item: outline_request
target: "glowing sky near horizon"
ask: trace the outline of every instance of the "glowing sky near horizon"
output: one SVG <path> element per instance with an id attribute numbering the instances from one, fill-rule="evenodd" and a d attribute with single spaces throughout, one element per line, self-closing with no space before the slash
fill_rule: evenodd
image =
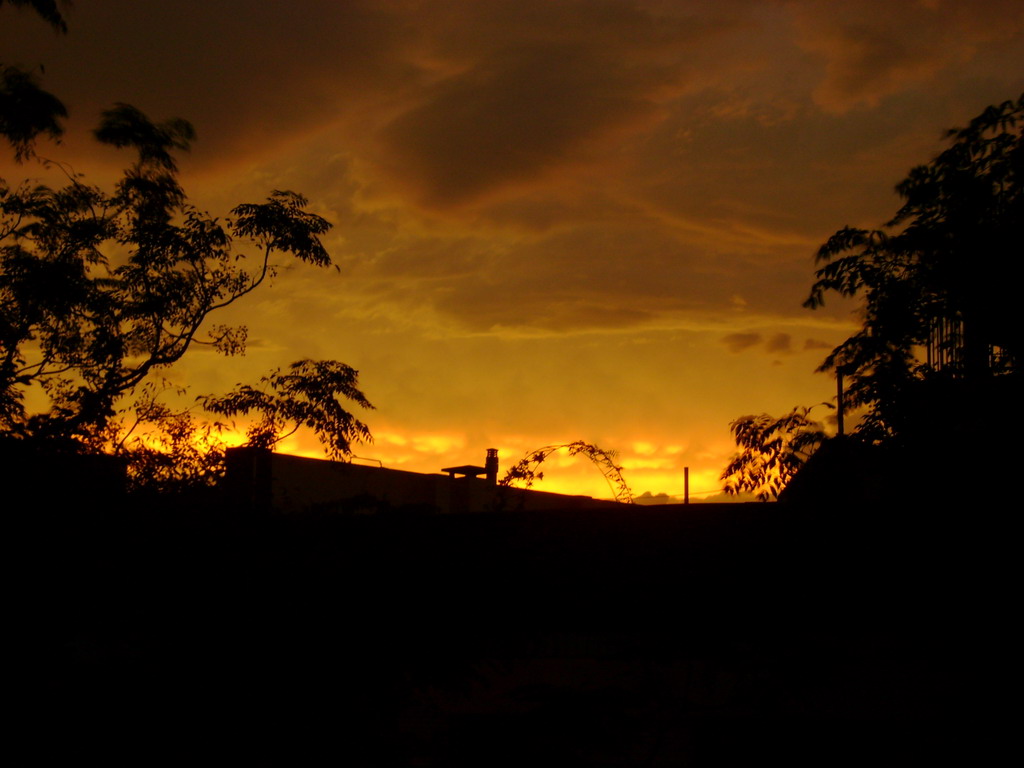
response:
<path id="1" fill-rule="evenodd" d="M 880 226 L 898 207 L 893 185 L 943 148 L 943 131 L 1024 90 L 1024 2 L 759 0 L 465 0 L 457 3 L 396 0 L 138 3 L 131 0 L 79 0 L 68 10 L 69 35 L 57 35 L 31 13 L 0 9 L 0 60 L 45 69 L 44 84 L 70 107 L 69 132 L 62 145 L 39 148 L 97 182 L 108 182 L 128 159 L 87 138 L 102 109 L 118 101 L 136 105 L 154 119 L 183 116 L 195 125 L 200 139 L 181 163 L 183 181 L 195 204 L 217 216 L 279 188 L 301 191 L 335 227 L 326 242 L 340 272 L 292 268 L 230 313 L 251 328 L 248 355 L 229 359 L 199 350 L 169 374 L 193 393 L 219 391 L 302 357 L 334 358 L 354 366 L 376 410 L 363 415 L 377 439 L 355 452 L 397 468 L 432 472 L 449 465 L 483 462 L 485 448 L 497 447 L 505 467 L 533 448 L 581 439 L 617 452 L 633 492 L 682 494 L 682 468 L 689 465 L 694 495 L 713 492 L 734 448 L 727 424 L 742 413 L 780 412 L 832 398 L 835 383 L 813 369 L 856 325 L 848 304 L 804 310 L 816 248 L 841 225 Z M 608 496 L 602 477 L 583 458 L 552 463 L 541 489 Z M 37 165 L 16 166 L 4 155 L 0 172 L 9 182 L 45 175 Z M 315 438 L 299 435 L 284 447 L 315 453 Z"/>

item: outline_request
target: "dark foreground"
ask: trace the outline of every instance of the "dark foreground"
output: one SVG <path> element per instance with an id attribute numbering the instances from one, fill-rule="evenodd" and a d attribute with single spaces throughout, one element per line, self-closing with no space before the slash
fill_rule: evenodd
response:
<path id="1" fill-rule="evenodd" d="M 15 668 L 24 685 L 16 731 L 26 738 L 30 766 L 96 758 L 107 764 L 194 764 L 398 766 L 473 765 L 861 765 L 990 764 L 1009 727 L 1004 688 L 1015 688 L 1007 661 L 1016 648 L 1007 535 L 989 510 L 790 510 L 774 505 L 626 508 L 622 512 L 432 517 L 400 514 L 296 520 L 255 520 L 192 504 L 136 501 L 122 508 L 37 515 L 10 538 L 18 564 Z"/>

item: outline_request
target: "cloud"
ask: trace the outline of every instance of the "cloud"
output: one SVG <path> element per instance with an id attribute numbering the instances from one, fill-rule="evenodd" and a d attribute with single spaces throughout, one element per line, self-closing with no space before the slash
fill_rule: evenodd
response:
<path id="1" fill-rule="evenodd" d="M 733 354 L 739 353 L 762 343 L 763 339 L 762 335 L 758 333 L 734 333 L 724 336 L 721 340 Z"/>
<path id="2" fill-rule="evenodd" d="M 734 354 L 758 347 L 762 348 L 766 353 L 774 355 L 785 355 L 794 353 L 792 334 L 781 332 L 775 333 L 767 337 L 755 332 L 736 332 L 722 337 L 721 342 Z M 804 350 L 826 348 L 830 349 L 832 345 L 809 338 L 804 344 Z M 780 361 L 776 359 L 776 366 Z"/>
<path id="3" fill-rule="evenodd" d="M 634 497 L 634 503 L 641 505 L 654 505 L 677 504 L 682 503 L 680 500 L 664 492 L 653 494 L 648 490 L 638 496 Z"/>
<path id="4" fill-rule="evenodd" d="M 379 162 L 408 187 L 422 204 L 443 208 L 472 202 L 500 190 L 543 179 L 556 171 L 604 161 L 636 133 L 655 126 L 668 117 L 667 105 L 686 88 L 696 69 L 689 52 L 731 25 L 729 21 L 708 13 L 677 16 L 652 4 L 616 2 L 522 2 L 515 6 L 487 5 L 488 12 L 468 12 L 457 37 L 451 32 L 433 39 L 434 61 L 443 61 L 444 76 L 428 86 L 381 131 Z"/>
<path id="5" fill-rule="evenodd" d="M 777 333 L 770 337 L 765 343 L 766 352 L 775 353 L 787 354 L 792 352 L 792 340 L 790 334 L 786 333 Z"/>
<path id="6" fill-rule="evenodd" d="M 797 0 L 786 4 L 793 16 L 799 45 L 826 60 L 824 76 L 814 92 L 814 101 L 827 112 L 842 114 L 858 106 L 876 107 L 881 99 L 921 86 L 941 76 L 953 67 L 962 67 L 988 48 L 1015 41 L 1017 46 L 1024 28 L 1024 7 L 1016 0 L 995 0 L 983 3 L 965 3 L 952 0 L 926 0 L 896 3 L 885 0 L 856 0 L 839 5 L 823 0 Z"/>
<path id="7" fill-rule="evenodd" d="M 902 172 L 910 164 L 887 145 L 900 146 L 901 120 L 833 119 L 812 108 L 812 93 L 854 41 L 907 29 L 928 39 L 929 24 L 908 27 L 899 11 L 876 22 L 863 8 L 833 17 L 815 2 L 663 2 L 636 0 L 408 3 L 401 0 L 304 3 L 302 13 L 232 0 L 167 7 L 113 0 L 77 10 L 68 37 L 44 42 L 47 77 L 63 75 L 73 106 L 139 98 L 153 116 L 184 115 L 196 122 L 201 137 L 186 167 L 204 179 L 232 180 L 240 196 L 210 208 L 220 214 L 240 199 L 278 187 L 302 190 L 336 226 L 329 245 L 365 312 L 417 320 L 431 315 L 462 331 L 562 332 L 646 327 L 738 309 L 753 315 L 798 313 L 810 276 L 810 256 L 828 234 L 890 189 L 897 172 L 865 178 L 865 160 L 886 157 Z M 3 46 L 21 44 L 16 29 L 0 31 Z"/>
<path id="8" fill-rule="evenodd" d="M 715 478 L 735 449 L 725 426 L 740 412 L 775 412 L 831 396 L 834 384 L 812 373 L 815 354 L 857 329 L 843 301 L 811 314 L 799 308 L 813 280 L 815 248 L 842 225 L 876 226 L 895 212 L 894 182 L 941 149 L 940 132 L 1024 88 L 1021 1 L 737 0 L 305 0 L 301 3 L 108 0 L 74 4 L 68 36 L 56 36 L 31 15 L 0 10 L 0 48 L 6 61 L 45 66 L 45 84 L 71 107 L 70 134 L 51 154 L 104 185 L 126 158 L 106 153 L 87 137 L 99 110 L 120 99 L 159 119 L 177 115 L 195 122 L 200 139 L 181 167 L 195 204 L 217 216 L 280 187 L 302 191 L 315 211 L 336 223 L 327 243 L 341 273 L 293 268 L 220 319 L 250 325 L 250 355 L 230 362 L 200 353 L 173 370 L 198 391 L 219 391 L 300 357 L 333 357 L 355 365 L 377 410 L 370 420 L 386 463 L 430 472 L 452 463 L 479 462 L 482 447 L 501 445 L 504 458 L 552 442 L 585 438 L 614 449 L 639 443 L 685 445 L 671 470 L 637 469 L 639 489 L 681 493 L 681 466 L 692 466 L 692 492 L 720 487 Z M 13 182 L 39 168 L 0 169 Z M 782 355 L 808 350 L 798 366 Z"/>
<path id="9" fill-rule="evenodd" d="M 215 3 L 187 0 L 171 5 L 112 0 L 73 8 L 67 37 L 48 39 L 35 35 L 25 40 L 12 29 L 11 49 L 3 39 L 4 51 L 46 61 L 48 83 L 68 101 L 74 119 L 89 127 L 99 110 L 119 100 L 132 103 L 158 119 L 178 115 L 195 123 L 200 139 L 196 152 L 208 162 L 222 161 L 225 156 L 266 154 L 280 147 L 283 140 L 334 120 L 340 108 L 361 107 L 381 93 L 398 90 L 415 74 L 404 52 L 413 46 L 415 36 L 407 25 L 399 24 L 390 5 L 359 0 L 340 4 L 321 0 L 303 3 L 301 11 L 288 5 L 231 0 Z M 23 21 L 6 13 L 3 24 Z"/>
<path id="10" fill-rule="evenodd" d="M 736 354 L 753 348 L 762 346 L 766 353 L 774 355 L 788 355 L 793 353 L 792 335 L 788 333 L 782 332 L 775 333 L 767 337 L 755 332 L 736 332 L 724 336 L 721 340 L 732 353 Z"/>
<path id="11" fill-rule="evenodd" d="M 804 343 L 803 350 L 833 349 L 834 345 L 819 339 L 811 338 L 807 338 Z"/>
<path id="12" fill-rule="evenodd" d="M 616 83 L 609 63 L 587 50 L 560 50 L 544 45 L 499 62 L 488 62 L 437 87 L 427 102 L 400 115 L 382 132 L 383 149 L 405 180 L 415 183 L 420 200 L 436 206 L 458 205 L 502 186 L 535 179 L 580 157 L 585 144 L 599 142 L 610 134 L 657 118 L 657 106 L 623 83 Z M 557 59 L 559 67 L 550 66 Z"/>

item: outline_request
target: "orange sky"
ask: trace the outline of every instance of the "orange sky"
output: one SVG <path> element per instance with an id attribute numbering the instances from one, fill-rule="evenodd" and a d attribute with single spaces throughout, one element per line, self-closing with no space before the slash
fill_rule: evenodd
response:
<path id="1" fill-rule="evenodd" d="M 181 166 L 192 201 L 218 216 L 279 188 L 300 190 L 335 227 L 326 242 L 341 272 L 292 268 L 221 321 L 246 322 L 251 330 L 247 357 L 227 359 L 199 350 L 170 374 L 194 393 L 220 391 L 301 357 L 337 358 L 360 370 L 363 390 L 378 409 L 364 415 L 377 440 L 356 452 L 397 468 L 425 471 L 483 461 L 484 449 L 497 446 L 506 467 L 529 449 L 581 439 L 618 452 L 633 492 L 681 494 L 683 466 L 690 466 L 692 492 L 712 492 L 733 449 L 727 423 L 743 413 L 784 411 L 833 397 L 834 383 L 813 369 L 856 324 L 847 306 L 804 311 L 816 247 L 842 225 L 879 226 L 896 211 L 895 182 L 942 149 L 941 133 L 1024 89 L 1024 2 L 1004 1 L 648 0 L 391 0 L 141 3 L 136 0 L 78 0 L 68 13 L 69 35 L 56 35 L 33 15 L 5 7 L 0 12 L 0 60 L 45 69 L 44 84 L 65 101 L 72 115 L 63 147 L 41 146 L 39 153 L 69 162 L 92 181 L 107 181 L 128 159 L 87 140 L 101 109 L 122 100 L 158 119 L 183 116 L 194 123 L 200 139 Z M 609 496 L 604 480 L 583 458 L 549 466 L 541 489 Z M 13 166 L 5 155 L 0 172 L 10 183 L 44 174 L 37 165 Z M 308 435 L 290 444 L 293 450 L 316 450 Z"/>

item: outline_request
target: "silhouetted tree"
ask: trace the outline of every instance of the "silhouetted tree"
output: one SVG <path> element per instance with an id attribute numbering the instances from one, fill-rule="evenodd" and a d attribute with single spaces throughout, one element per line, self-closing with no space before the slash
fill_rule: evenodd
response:
<path id="1" fill-rule="evenodd" d="M 320 238 L 331 226 L 325 219 L 306 210 L 307 199 L 291 191 L 275 191 L 262 203 L 239 205 L 222 221 L 192 207 L 177 177 L 176 152 L 188 150 L 196 135 L 189 122 L 177 119 L 156 123 L 130 105 L 120 104 L 104 112 L 95 136 L 102 143 L 132 151 L 136 157 L 110 193 L 84 183 L 80 176 L 61 166 L 69 183 L 59 189 L 23 184 L 13 188 L 0 178 L 0 428 L 8 437 L 37 438 L 75 448 L 118 452 L 156 471 L 162 460 L 166 477 L 174 478 L 173 464 L 191 467 L 194 477 L 204 481 L 209 467 L 186 444 L 211 431 L 186 411 L 175 412 L 158 403 L 153 392 L 145 389 L 125 415 L 122 404 L 154 373 L 178 361 L 193 344 L 209 344 L 227 356 L 245 352 L 246 328 L 209 324 L 210 315 L 235 303 L 264 283 L 284 255 L 321 268 L 332 264 Z M 333 361 L 300 361 L 286 375 L 276 371 L 261 381 L 275 392 L 262 400 L 237 393 L 208 401 L 220 413 L 243 414 L 255 409 L 262 417 L 253 439 L 265 445 L 282 422 L 292 419 L 315 428 L 334 457 L 347 455 L 352 440 L 370 439 L 368 429 L 341 406 L 338 397 L 371 407 L 356 386 L 356 371 Z M 40 132 L 59 136 L 64 107 L 37 87 L 33 78 L 17 68 L 5 67 L 0 85 L 0 135 L 10 142 L 18 159 L 27 159 Z M 54 2 L 11 2 L 34 9 L 61 32 L 64 20 Z M 50 407 L 31 414 L 24 405 L 28 391 L 47 396 Z M 156 428 L 157 437 L 146 441 L 133 430 L 142 423 Z"/>
<path id="2" fill-rule="evenodd" d="M 863 299 L 861 329 L 828 354 L 819 371 L 841 370 L 847 383 L 843 405 L 862 410 L 852 437 L 867 446 L 885 444 L 885 450 L 870 457 L 847 443 L 823 464 L 827 482 L 856 482 L 842 475 L 841 461 L 856 454 L 860 466 L 888 466 L 885 492 L 916 493 L 926 486 L 933 492 L 968 494 L 970 480 L 990 473 L 982 452 L 960 453 L 958 478 L 936 471 L 933 454 L 940 447 L 999 444 L 1008 430 L 981 410 L 999 411 L 1004 418 L 1019 411 L 1019 359 L 1024 328 L 1018 316 L 1019 287 L 1013 276 L 1021 254 L 1024 222 L 1024 96 L 988 108 L 965 127 L 947 132 L 952 145 L 928 164 L 915 167 L 895 189 L 905 202 L 880 231 L 843 227 L 818 250 L 819 268 L 805 307 L 822 307 L 829 292 Z M 731 425 L 741 451 L 723 474 L 728 491 L 749 490 L 764 498 L 778 494 L 825 438 L 803 408 L 778 419 L 765 415 L 741 418 Z"/>
<path id="3" fill-rule="evenodd" d="M 336 361 L 303 360 L 291 364 L 285 373 L 278 369 L 261 378 L 257 386 L 240 385 L 233 391 L 223 396 L 204 396 L 200 399 L 206 411 L 226 416 L 259 414 L 260 419 L 252 424 L 248 431 L 249 445 L 269 448 L 303 426 L 313 429 L 323 445 L 328 456 L 337 459 L 346 458 L 351 452 L 351 443 L 370 440 L 369 428 L 340 405 L 339 398 L 343 398 L 369 410 L 372 406 L 357 387 L 357 370 Z"/>
<path id="4" fill-rule="evenodd" d="M 530 490 L 535 482 L 543 479 L 544 473 L 539 468 L 552 453 L 565 449 L 570 456 L 583 455 L 590 459 L 603 474 L 616 500 L 623 503 L 633 503 L 632 492 L 622 475 L 622 467 L 616 463 L 616 451 L 608 451 L 585 441 L 580 440 L 567 444 L 550 445 L 530 452 L 516 464 L 509 468 L 499 485 L 505 487 L 519 487 Z"/>
<path id="5" fill-rule="evenodd" d="M 797 407 L 779 419 L 765 414 L 744 416 L 732 422 L 730 428 L 740 449 L 721 475 L 726 493 L 736 495 L 747 492 L 764 501 L 777 497 L 808 459 L 826 438 L 823 425 L 810 418 L 810 408 Z"/>
<path id="6" fill-rule="evenodd" d="M 345 460 L 351 453 L 352 443 L 372 441 L 370 429 L 341 405 L 344 400 L 366 409 L 374 408 L 358 388 L 358 372 L 340 362 L 325 360 L 301 360 L 261 378 L 256 386 L 240 384 L 226 395 L 203 395 L 196 399 L 205 413 L 227 416 L 257 416 L 247 430 L 247 445 L 269 449 L 304 426 L 316 433 L 330 459 Z M 180 397 L 186 394 L 185 388 L 173 386 L 166 381 L 146 381 L 139 389 L 140 394 L 108 423 L 106 428 L 84 438 L 89 448 L 118 456 L 126 461 L 128 488 L 174 492 L 216 485 L 224 477 L 227 423 L 198 417 L 194 408 L 172 408 L 160 399 L 170 389 Z"/>
<path id="7" fill-rule="evenodd" d="M 134 149 L 138 157 L 110 195 L 73 177 L 65 188 L 0 188 L 0 428 L 25 436 L 70 438 L 89 445 L 108 433 L 116 403 L 154 372 L 179 360 L 193 343 L 211 344 L 227 356 L 244 352 L 246 328 L 213 325 L 201 336 L 208 317 L 256 289 L 274 270 L 274 257 L 282 253 L 320 267 L 332 264 L 319 236 L 328 231 L 329 222 L 305 210 L 306 199 L 292 192 L 276 191 L 264 203 L 238 205 L 223 224 L 190 206 L 177 180 L 173 149 L 187 149 L 193 135 L 191 126 L 180 120 L 154 124 L 133 108 L 121 104 L 106 113 L 96 136 L 103 142 Z M 261 381 L 274 392 L 272 396 L 247 387 L 221 399 L 206 399 L 212 411 L 234 415 L 256 410 L 263 418 L 255 435 L 265 444 L 281 421 L 290 419 L 315 428 L 335 457 L 348 453 L 350 441 L 369 438 L 368 429 L 341 407 L 336 397 L 345 397 L 366 408 L 370 405 L 356 387 L 356 372 L 341 363 L 301 361 L 286 374 L 276 371 Z M 39 386 L 49 397 L 52 406 L 44 413 L 28 414 L 23 406 L 26 391 Z"/>
<path id="8" fill-rule="evenodd" d="M 34 74 L 22 67 L 0 61 L 0 134 L 10 142 L 14 149 L 16 160 L 23 160 L 31 155 L 34 142 L 39 135 L 45 134 L 56 140 L 63 132 L 62 120 L 67 117 L 67 110 L 59 99 L 42 88 Z M 6 3 L 16 7 L 30 7 L 58 32 L 67 32 L 66 24 L 55 0 L 0 0 L 0 9 Z"/>
<path id="9" fill-rule="evenodd" d="M 0 0 L 0 9 L 6 4 L 20 8 L 31 8 L 43 19 L 56 29 L 62 32 L 66 32 L 67 28 L 65 20 L 59 8 L 60 4 L 69 4 L 66 0 L 62 3 L 58 3 L 57 0 Z"/>
<path id="10" fill-rule="evenodd" d="M 827 292 L 863 297 L 863 327 L 829 354 L 819 370 L 843 369 L 848 377 L 847 405 L 866 407 L 866 415 L 858 429 L 861 435 L 875 441 L 888 439 L 911 428 L 907 418 L 916 415 L 913 400 L 926 396 L 920 384 L 938 376 L 976 382 L 1016 369 L 1024 329 L 1017 315 L 1019 289 L 1012 277 L 1022 252 L 1024 153 L 1024 96 L 988 108 L 965 128 L 948 132 L 953 144 L 927 165 L 918 166 L 895 188 L 905 202 L 883 230 L 839 229 L 819 251 L 817 279 L 804 306 L 812 308 L 823 306 Z M 925 360 L 919 359 L 922 348 L 930 352 Z"/>
<path id="11" fill-rule="evenodd" d="M 105 431 L 92 436 L 95 449 L 121 457 L 126 462 L 128 487 L 132 490 L 145 489 L 166 493 L 213 486 L 223 477 L 226 444 L 222 436 L 227 425 L 198 418 L 190 409 L 175 410 L 159 399 L 165 390 L 173 388 L 166 381 L 161 384 L 148 381 L 141 386 L 141 393 L 120 418 L 113 420 Z M 177 395 L 185 395 L 185 389 L 175 388 Z"/>
<path id="12" fill-rule="evenodd" d="M 119 105 L 106 113 L 96 136 L 103 142 L 134 149 L 138 157 L 110 195 L 71 176 L 71 184 L 56 190 L 44 187 L 0 188 L 0 296 L 4 298 L 0 326 L 0 424 L 10 430 L 74 437 L 99 431 L 113 415 L 115 402 L 155 370 L 178 361 L 195 341 L 211 344 L 227 355 L 243 351 L 246 329 L 212 325 L 206 338 L 198 337 L 209 315 L 228 306 L 257 288 L 274 270 L 273 257 L 283 253 L 319 267 L 332 263 L 319 238 L 331 225 L 305 209 L 306 199 L 292 192 L 276 191 L 264 203 L 239 205 L 224 223 L 191 207 L 177 179 L 172 149 L 186 149 L 194 135 L 188 123 L 178 120 L 154 125 L 133 107 Z M 21 404 L 27 387 L 41 385 L 53 404 L 49 413 L 28 417 Z"/>

